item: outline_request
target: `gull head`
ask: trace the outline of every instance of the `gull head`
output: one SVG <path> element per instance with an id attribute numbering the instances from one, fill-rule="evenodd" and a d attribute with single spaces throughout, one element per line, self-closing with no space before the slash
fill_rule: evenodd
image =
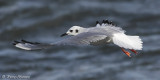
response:
<path id="1" fill-rule="evenodd" d="M 74 36 L 79 34 L 83 32 L 84 32 L 84 28 L 79 26 L 74 26 L 72 27 L 65 33 L 60 36 L 62 37 L 68 35 L 73 35 Z"/>

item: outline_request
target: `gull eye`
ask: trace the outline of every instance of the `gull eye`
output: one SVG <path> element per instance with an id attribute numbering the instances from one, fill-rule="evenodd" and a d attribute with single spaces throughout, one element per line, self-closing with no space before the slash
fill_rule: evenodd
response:
<path id="1" fill-rule="evenodd" d="M 73 30 L 70 30 L 70 32 L 73 32 Z"/>
<path id="2" fill-rule="evenodd" d="M 78 33 L 78 30 L 76 30 L 76 33 Z"/>

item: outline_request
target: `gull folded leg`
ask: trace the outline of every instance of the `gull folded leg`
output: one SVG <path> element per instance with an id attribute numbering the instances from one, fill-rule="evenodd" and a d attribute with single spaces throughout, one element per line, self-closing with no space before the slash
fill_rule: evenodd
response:
<path id="1" fill-rule="evenodd" d="M 124 49 L 122 48 L 121 49 L 128 57 L 132 57 L 131 56 L 130 54 L 132 53 L 130 53 Z"/>
<path id="2" fill-rule="evenodd" d="M 132 49 L 129 50 L 131 51 L 137 55 L 138 53 L 136 50 Z"/>

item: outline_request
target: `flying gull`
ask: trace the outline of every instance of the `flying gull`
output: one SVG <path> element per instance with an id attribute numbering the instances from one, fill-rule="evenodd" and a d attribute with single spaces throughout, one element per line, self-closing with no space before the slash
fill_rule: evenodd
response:
<path id="1" fill-rule="evenodd" d="M 33 50 L 44 49 L 53 46 L 70 45 L 101 45 L 105 44 L 112 43 L 120 47 L 123 52 L 129 57 L 131 57 L 131 53 L 125 50 L 126 49 L 128 49 L 134 53 L 137 54 L 137 51 L 135 50 L 142 50 L 143 47 L 142 44 L 143 43 L 139 36 L 135 36 L 127 35 L 125 34 L 125 30 L 121 29 L 123 28 L 118 27 L 112 23 L 113 22 L 107 20 L 103 20 L 102 23 L 98 23 L 100 22 L 96 21 L 96 26 L 94 27 L 85 28 L 80 26 L 75 26 L 71 27 L 68 31 L 61 35 L 61 37 L 68 35 L 72 35 L 71 37 L 64 39 L 60 41 L 54 42 L 56 43 L 46 43 L 32 42 L 24 40 L 18 41 L 14 41 L 14 43 L 13 43 L 15 47 L 20 48 L 26 50 Z"/>

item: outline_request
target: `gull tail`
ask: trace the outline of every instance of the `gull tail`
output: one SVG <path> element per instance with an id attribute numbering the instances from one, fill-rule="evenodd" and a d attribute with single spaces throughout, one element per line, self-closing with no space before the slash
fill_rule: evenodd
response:
<path id="1" fill-rule="evenodd" d="M 143 44 L 141 43 L 143 43 L 139 36 L 131 36 L 120 33 L 116 33 L 118 34 L 114 34 L 113 39 L 113 43 L 121 47 L 128 49 L 141 50 L 142 50 L 143 46 Z"/>
<path id="2" fill-rule="evenodd" d="M 31 42 L 24 40 L 20 40 L 22 41 L 14 41 L 13 44 L 15 47 L 26 50 L 34 50 L 45 49 L 50 47 L 54 45 L 52 44 L 41 43 L 35 42 Z"/>

